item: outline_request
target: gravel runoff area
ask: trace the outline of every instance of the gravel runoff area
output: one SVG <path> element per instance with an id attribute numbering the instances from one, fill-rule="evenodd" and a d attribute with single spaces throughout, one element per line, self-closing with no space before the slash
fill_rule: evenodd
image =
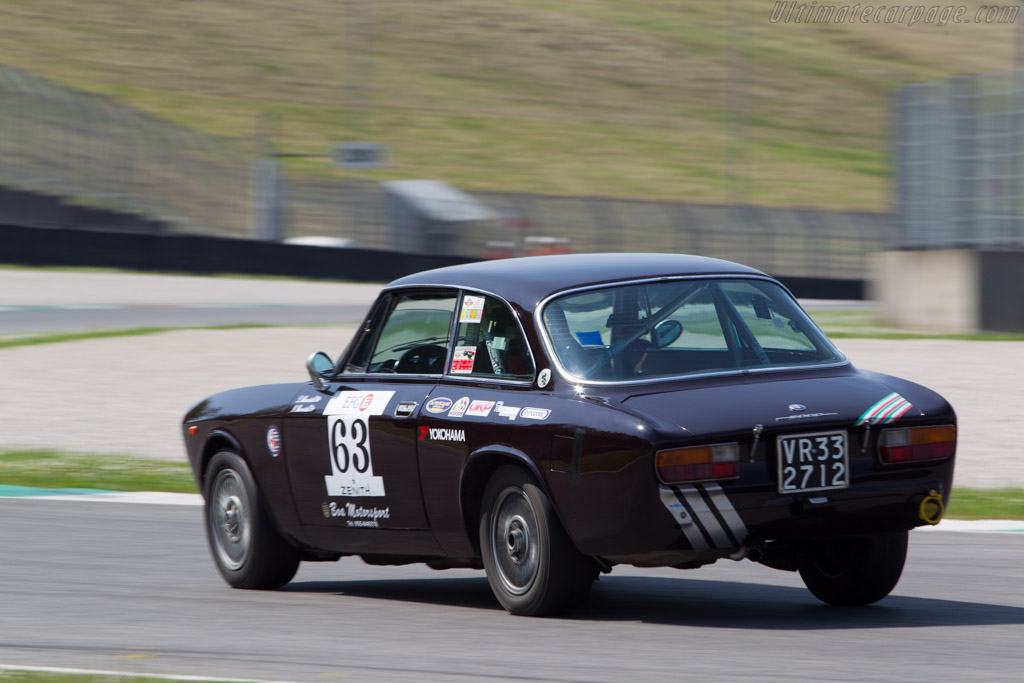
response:
<path id="1" fill-rule="evenodd" d="M 180 421 L 188 407 L 211 392 L 247 385 L 305 380 L 304 360 L 311 351 L 324 350 L 336 357 L 355 330 L 351 325 L 224 330 L 183 330 L 138 337 L 119 337 L 0 349 L 3 390 L 0 394 L 0 428 L 5 448 L 52 447 L 74 451 L 120 453 L 158 459 L 184 459 Z M 1024 440 L 1024 419 L 1020 416 L 1024 381 L 1024 343 L 939 340 L 839 339 L 837 344 L 857 366 L 906 377 L 940 391 L 955 407 L 961 421 L 956 484 L 977 487 L 1024 486 L 1024 460 L 1019 449 Z"/>

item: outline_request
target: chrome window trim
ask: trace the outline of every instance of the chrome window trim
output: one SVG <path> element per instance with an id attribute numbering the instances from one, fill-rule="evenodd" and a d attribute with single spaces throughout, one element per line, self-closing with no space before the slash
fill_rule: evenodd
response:
<path id="1" fill-rule="evenodd" d="M 371 306 L 367 315 L 360 324 L 360 328 L 350 344 L 349 350 L 354 351 L 356 341 L 355 337 L 361 337 L 365 332 L 365 325 L 373 315 L 376 305 L 385 294 L 396 292 L 400 295 L 402 291 L 413 292 L 417 290 L 416 285 L 398 288 L 384 288 Z M 382 377 L 441 378 L 445 373 L 430 374 L 414 373 L 346 373 L 342 372 L 334 377 L 332 381 L 336 381 L 338 377 Z M 456 320 L 462 297 L 462 292 L 459 287 L 450 285 L 443 288 L 454 292 L 455 305 L 453 309 L 449 333 L 449 344 L 453 337 L 457 324 Z M 344 363 L 348 359 L 347 354 L 339 362 L 339 367 L 343 367 Z M 446 364 L 452 351 L 450 345 L 446 353 Z M 384 323 L 385 327 L 394 311 L 393 307 Z M 372 362 L 372 353 L 377 349 L 372 349 L 370 357 L 366 363 Z M 370 333 L 375 335 L 384 328 L 379 329 Z M 375 343 L 379 343 L 379 335 Z"/>
<path id="2" fill-rule="evenodd" d="M 545 351 L 561 378 L 569 384 L 584 386 L 623 386 L 660 383 L 692 379 L 811 369 L 824 369 L 848 366 L 851 362 L 820 329 L 789 289 L 780 282 L 769 276 L 752 274 L 725 274 L 713 275 L 704 274 L 688 276 L 667 276 L 618 281 L 563 290 L 548 295 L 537 304 L 534 315 L 534 323 Z M 796 305 L 808 318 L 828 346 L 841 360 L 833 362 L 809 365 L 794 365 L 718 371 L 630 380 L 589 380 L 577 377 L 564 368 L 556 354 L 543 318 L 544 309 L 554 299 L 581 292 L 625 286 L 680 280 L 719 280 L 723 279 L 746 280 L 760 280 L 778 286 L 790 296 Z"/>
<path id="3" fill-rule="evenodd" d="M 522 379 L 514 380 L 482 376 L 478 377 L 474 376 L 461 376 L 448 374 L 443 376 L 446 381 L 445 386 L 454 386 L 446 380 L 453 380 L 458 383 L 466 382 L 467 383 L 475 383 L 482 382 L 502 385 L 526 387 L 530 387 L 536 379 L 535 377 L 531 380 Z"/>
<path id="4" fill-rule="evenodd" d="M 440 375 L 425 375 L 425 377 L 445 378 L 521 386 L 532 386 L 536 381 L 538 370 L 538 364 L 523 323 L 517 311 L 505 297 L 485 289 L 448 284 L 418 284 L 383 288 L 381 294 L 420 289 L 453 289 L 458 292 L 457 299 L 449 341 L 449 346 L 444 369 Z M 450 373 L 451 359 L 454 352 L 454 341 L 457 334 L 463 298 L 467 292 L 492 297 L 501 302 L 511 313 L 523 337 L 533 369 L 532 377 L 528 379 L 501 379 L 494 377 L 454 374 Z M 382 376 L 390 373 L 380 373 L 378 374 L 367 374 L 364 376 Z M 405 377 L 412 377 L 415 375 L 399 375 Z"/>

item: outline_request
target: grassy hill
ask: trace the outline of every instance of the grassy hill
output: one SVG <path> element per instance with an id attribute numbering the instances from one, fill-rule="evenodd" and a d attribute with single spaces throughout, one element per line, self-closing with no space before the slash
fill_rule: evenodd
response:
<path id="1" fill-rule="evenodd" d="M 0 60 L 69 86 L 104 93 L 172 121 L 222 135 L 251 137 L 260 117 L 277 121 L 277 150 L 288 153 L 322 153 L 341 140 L 374 140 L 391 146 L 391 167 L 374 173 L 375 178 L 439 177 L 464 188 L 844 208 L 885 209 L 889 203 L 889 107 L 893 90 L 903 83 L 1011 67 L 1014 24 L 995 24 L 771 23 L 774 2 L 766 0 L 283 0 L 178 0 L 162 3 L 127 0 L 0 0 Z M 295 171 L 337 175 L 325 160 L 290 160 Z"/>

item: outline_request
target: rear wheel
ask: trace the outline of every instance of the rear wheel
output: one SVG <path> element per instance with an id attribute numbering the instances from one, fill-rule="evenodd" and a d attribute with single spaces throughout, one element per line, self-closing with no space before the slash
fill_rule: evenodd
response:
<path id="1" fill-rule="evenodd" d="M 528 474 L 518 467 L 504 466 L 493 475 L 485 490 L 479 528 L 481 551 L 488 580 L 496 597 L 510 613 L 531 616 L 543 616 L 567 612 L 578 606 L 587 596 L 596 573 L 594 562 L 580 553 L 569 538 L 557 517 L 546 495 Z"/>
<path id="2" fill-rule="evenodd" d="M 807 548 L 800 559 L 799 572 L 806 586 L 819 599 L 831 605 L 844 606 L 855 606 L 871 604 L 887 596 L 899 581 L 905 562 L 908 540 L 908 531 L 854 539 L 816 543 Z"/>
<path id="3" fill-rule="evenodd" d="M 206 476 L 205 514 L 207 535 L 214 561 L 225 580 L 233 587 L 252 589 L 275 589 L 288 583 L 296 573 L 300 561 L 298 552 L 281 537 L 273 526 L 263 506 L 252 475 L 244 460 L 232 451 L 221 451 L 212 458 Z"/>

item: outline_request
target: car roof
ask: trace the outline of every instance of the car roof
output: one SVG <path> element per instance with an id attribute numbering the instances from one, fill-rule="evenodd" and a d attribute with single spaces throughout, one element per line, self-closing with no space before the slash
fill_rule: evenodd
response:
<path id="1" fill-rule="evenodd" d="M 425 271 L 403 277 L 390 283 L 387 288 L 414 286 L 449 286 L 490 292 L 530 308 L 549 295 L 564 290 L 607 283 L 671 276 L 744 275 L 766 276 L 761 271 L 726 260 L 682 254 L 640 253 L 610 253 L 606 254 L 574 254 L 525 257 L 483 261 Z"/>

